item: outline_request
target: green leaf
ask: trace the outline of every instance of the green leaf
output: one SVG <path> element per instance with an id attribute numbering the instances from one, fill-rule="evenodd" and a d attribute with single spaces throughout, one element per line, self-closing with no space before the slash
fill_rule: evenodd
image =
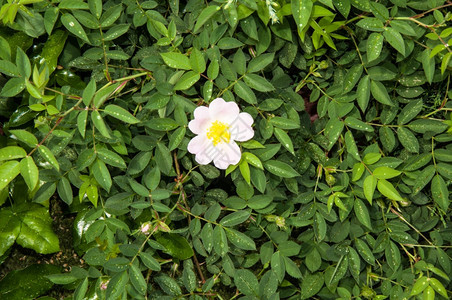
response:
<path id="1" fill-rule="evenodd" d="M 264 78 L 256 74 L 246 74 L 243 79 L 246 84 L 253 89 L 254 89 L 261 92 L 269 92 L 275 90 L 275 87 L 269 82 Z"/>
<path id="2" fill-rule="evenodd" d="M 380 32 L 386 30 L 382 21 L 376 18 L 371 17 L 367 17 L 357 22 L 356 25 L 357 26 L 366 30 L 371 31 L 375 31 Z"/>
<path id="3" fill-rule="evenodd" d="M 312 11 L 313 7 L 313 3 L 312 0 L 298 0 L 294 1 L 291 1 L 292 14 L 296 24 L 298 32 L 302 40 L 304 40 L 303 32 L 304 28 L 308 25 Z"/>
<path id="4" fill-rule="evenodd" d="M 31 65 L 30 61 L 28 57 L 23 50 L 19 47 L 17 47 L 16 56 L 16 65 L 20 75 L 26 80 L 31 76 Z"/>
<path id="5" fill-rule="evenodd" d="M 374 130 L 372 126 L 367 124 L 360 120 L 354 117 L 349 116 L 344 120 L 345 125 L 357 130 L 369 132 L 373 132 Z"/>
<path id="6" fill-rule="evenodd" d="M 369 102 L 370 96 L 370 79 L 368 75 L 364 75 L 361 79 L 358 84 L 357 91 L 357 101 L 359 106 L 363 112 L 365 112 L 367 108 Z"/>
<path id="7" fill-rule="evenodd" d="M 57 170 L 59 170 L 59 164 L 54 155 L 50 149 L 43 145 L 38 146 L 38 150 L 42 157 L 48 162 Z"/>
<path id="8" fill-rule="evenodd" d="M 373 195 L 376 187 L 377 185 L 377 180 L 375 176 L 371 175 L 366 177 L 363 183 L 363 185 L 364 195 L 371 205 L 372 203 Z"/>
<path id="9" fill-rule="evenodd" d="M 74 16 L 69 13 L 64 13 L 60 18 L 61 21 L 64 26 L 71 33 L 80 38 L 84 41 L 89 44 L 90 42 L 87 35 L 83 28 L 80 24 L 75 18 Z"/>
<path id="10" fill-rule="evenodd" d="M 372 153 L 368 153 L 364 156 L 363 161 L 366 164 L 371 165 L 379 161 L 381 157 L 381 155 L 380 153 L 376 153 L 370 152 Z"/>
<path id="11" fill-rule="evenodd" d="M 367 42 L 367 61 L 370 62 L 375 60 L 380 56 L 383 46 L 383 36 L 379 33 L 375 33 L 375 32 L 370 34 L 368 39 Z"/>
<path id="12" fill-rule="evenodd" d="M 292 178 L 298 176 L 300 176 L 291 166 L 281 161 L 273 160 L 269 160 L 263 163 L 266 170 L 275 175 L 284 178 Z"/>
<path id="13" fill-rule="evenodd" d="M 389 179 L 397 176 L 401 174 L 401 172 L 389 167 L 385 166 L 383 166 L 376 168 L 373 172 L 373 176 L 378 179 Z"/>
<path id="14" fill-rule="evenodd" d="M 185 136 L 186 132 L 186 127 L 179 127 L 172 133 L 169 139 L 169 146 L 168 144 L 169 151 L 172 151 L 176 149 L 180 144 Z"/>
<path id="15" fill-rule="evenodd" d="M 242 158 L 250 164 L 258 168 L 263 170 L 263 166 L 261 160 L 255 155 L 249 152 L 246 152 L 242 153 Z"/>
<path id="16" fill-rule="evenodd" d="M 195 25 L 193 31 L 195 33 L 197 33 L 202 26 L 211 18 L 215 15 L 215 13 L 221 9 L 221 8 L 222 7 L 218 6 L 210 5 L 212 6 L 208 6 L 203 9 L 198 17 Z"/>
<path id="17" fill-rule="evenodd" d="M 379 102 L 385 105 L 391 106 L 395 106 L 390 98 L 386 88 L 381 82 L 377 81 L 371 80 L 370 85 L 370 89 L 373 97 Z"/>
<path id="18" fill-rule="evenodd" d="M 390 241 L 388 245 L 385 249 L 385 256 L 387 261 L 390 268 L 394 270 L 394 271 L 398 269 L 401 263 L 401 257 L 400 252 L 397 246 L 394 242 Z"/>
<path id="19" fill-rule="evenodd" d="M 344 127 L 344 123 L 342 121 L 335 118 L 331 118 L 326 125 L 325 131 L 325 135 L 327 136 L 329 143 L 327 149 L 331 149 L 338 139 L 342 132 Z"/>
<path id="20" fill-rule="evenodd" d="M 370 265 L 375 266 L 375 258 L 371 250 L 367 244 L 362 240 L 358 238 L 356 239 L 355 240 L 355 244 L 358 252 L 364 260 L 365 261 L 370 264 Z"/>
<path id="21" fill-rule="evenodd" d="M 388 127 L 384 126 L 381 126 L 379 130 L 379 136 L 381 140 L 381 142 L 384 148 L 385 149 L 390 152 L 394 149 L 396 141 L 395 138 L 395 136 L 392 129 Z"/>
<path id="22" fill-rule="evenodd" d="M 448 125 L 443 122 L 438 120 L 424 119 L 418 119 L 408 124 L 408 128 L 415 132 L 420 133 L 424 133 L 422 134 L 429 132 L 436 134 L 438 134 L 443 132 L 448 129 Z"/>
<path id="23" fill-rule="evenodd" d="M 106 100 L 113 95 L 118 88 L 120 84 L 119 81 L 118 83 L 101 88 L 100 90 L 96 92 L 92 101 L 94 106 L 94 107 L 98 108 L 101 107 Z"/>
<path id="24" fill-rule="evenodd" d="M 262 70 L 267 66 L 274 61 L 274 59 L 275 53 L 266 53 L 258 56 L 254 58 L 249 62 L 247 72 L 249 73 L 253 73 L 258 72 Z"/>
<path id="25" fill-rule="evenodd" d="M 112 181 L 109 170 L 103 161 L 99 159 L 96 159 L 94 163 L 92 165 L 91 170 L 94 176 L 94 177 L 101 187 L 105 189 L 107 192 L 110 191 L 111 185 L 112 185 Z"/>
<path id="26" fill-rule="evenodd" d="M 251 104 L 257 104 L 257 99 L 254 93 L 244 82 L 240 81 L 238 81 L 234 86 L 234 91 L 237 95 L 248 103 Z"/>
<path id="27" fill-rule="evenodd" d="M 249 218 L 250 214 L 250 212 L 241 210 L 239 210 L 228 215 L 221 219 L 219 223 L 224 226 L 228 227 L 230 226 L 234 226 L 240 224 L 244 222 Z"/>
<path id="28" fill-rule="evenodd" d="M 413 100 L 408 103 L 401 111 L 398 116 L 398 125 L 402 125 L 407 123 L 417 116 L 418 116 L 421 111 L 423 107 L 423 102 L 422 98 L 417 100 Z"/>
<path id="29" fill-rule="evenodd" d="M 423 276 L 416 280 L 416 281 L 411 291 L 410 296 L 414 296 L 420 294 L 428 286 L 430 281 L 428 277 Z"/>
<path id="30" fill-rule="evenodd" d="M 348 153 L 354 158 L 359 161 L 361 160 L 357 146 L 355 140 L 351 131 L 347 131 L 345 135 L 345 143 L 347 150 Z"/>
<path id="31" fill-rule="evenodd" d="M 449 198 L 449 194 L 446 183 L 445 182 L 441 175 L 435 175 L 432 181 L 431 187 L 431 191 L 433 199 L 438 206 L 445 212 L 447 212 L 447 210 L 450 204 Z"/>
<path id="32" fill-rule="evenodd" d="M 419 143 L 417 139 L 412 132 L 408 129 L 404 127 L 398 127 L 397 132 L 398 139 L 405 149 L 412 153 L 419 153 Z"/>
<path id="33" fill-rule="evenodd" d="M 173 161 L 171 155 L 168 155 L 170 152 L 168 148 L 162 143 L 157 143 L 157 149 L 156 147 L 155 157 L 157 164 L 157 165 L 162 172 L 166 174 L 169 174 L 172 168 Z"/>
<path id="34" fill-rule="evenodd" d="M 315 295 L 320 291 L 324 284 L 324 276 L 320 273 L 316 273 L 312 274 L 307 274 L 302 281 L 301 286 L 300 295 L 301 299 L 309 299 Z"/>
<path id="35" fill-rule="evenodd" d="M 110 41 L 115 39 L 124 34 L 129 30 L 130 24 L 119 24 L 112 27 L 105 33 L 104 32 L 103 39 L 105 41 Z"/>
<path id="36" fill-rule="evenodd" d="M 150 120 L 145 122 L 145 126 L 146 126 L 154 130 L 161 131 L 169 131 L 177 128 L 179 125 L 175 120 L 168 118 L 154 118 Z"/>
<path id="37" fill-rule="evenodd" d="M 370 218 L 369 212 L 366 206 L 363 201 L 362 201 L 358 198 L 356 198 L 354 204 L 354 209 L 355 215 L 360 222 L 362 224 L 367 227 L 367 228 L 372 229 L 372 224 Z"/>
<path id="38" fill-rule="evenodd" d="M 242 50 L 240 49 L 238 49 L 236 53 L 234 55 L 232 63 L 237 73 L 241 75 L 244 75 L 246 71 L 246 58 Z"/>
<path id="39" fill-rule="evenodd" d="M 326 236 L 327 230 L 327 226 L 324 217 L 318 212 L 315 213 L 314 222 L 314 232 L 316 237 L 319 242 L 323 240 Z"/>
<path id="40" fill-rule="evenodd" d="M 249 185 L 251 184 L 250 171 L 249 165 L 248 162 L 242 159 L 239 164 L 239 168 L 242 175 L 242 176 L 248 184 Z"/>
<path id="41" fill-rule="evenodd" d="M 381 194 L 382 194 L 386 197 L 392 200 L 399 201 L 404 201 L 404 200 L 400 195 L 399 193 L 392 184 L 388 181 L 384 179 L 379 179 L 377 185 L 377 187 Z"/>
<path id="42" fill-rule="evenodd" d="M 170 67 L 176 69 L 191 70 L 191 66 L 190 61 L 188 57 L 180 53 L 173 52 L 170 52 L 166 53 L 162 53 L 160 54 L 166 64 Z"/>
<path id="43" fill-rule="evenodd" d="M 157 271 L 157 272 L 161 270 L 161 267 L 158 261 L 150 254 L 146 252 L 140 252 L 139 257 L 140 255 L 141 260 L 146 267 L 153 271 Z"/>
<path id="44" fill-rule="evenodd" d="M 109 299 L 118 299 L 120 295 L 124 292 L 126 284 L 127 284 L 129 280 L 129 276 L 125 270 L 124 271 L 114 274 L 108 283 L 108 284 L 106 292 L 106 298 Z M 160 283 L 156 277 L 156 281 L 160 286 Z"/>
<path id="45" fill-rule="evenodd" d="M 141 295 L 145 295 L 146 293 L 147 287 L 147 283 L 142 273 L 139 269 L 135 264 L 131 264 L 129 267 L 129 279 L 133 286 Z"/>
<path id="46" fill-rule="evenodd" d="M 235 230 L 231 228 L 224 228 L 226 235 L 228 239 L 232 244 L 238 248 L 245 250 L 253 251 L 256 250 L 256 246 L 254 241 L 250 237 L 243 233 L 239 231 Z"/>
<path id="47" fill-rule="evenodd" d="M 435 174 L 436 170 L 434 165 L 428 165 L 416 178 L 414 182 L 413 189 L 413 195 L 415 195 L 419 193 L 432 179 Z"/>
<path id="48" fill-rule="evenodd" d="M 384 31 L 383 30 L 383 35 L 386 41 L 400 53 L 404 56 L 405 56 L 405 45 L 404 40 L 402 36 L 398 31 L 391 27 L 386 27 Z"/>
<path id="49" fill-rule="evenodd" d="M 272 117 L 269 121 L 270 123 L 276 127 L 287 130 L 300 128 L 300 124 L 290 119 L 285 118 L 275 116 L 277 117 Z"/>
<path id="50" fill-rule="evenodd" d="M 349 268 L 350 272 L 357 283 L 359 283 L 360 282 L 359 277 L 361 268 L 360 265 L 360 258 L 357 251 L 353 248 L 352 247 L 348 247 L 348 256 Z"/>
<path id="51" fill-rule="evenodd" d="M 32 249 L 41 254 L 48 254 L 60 251 L 58 238 L 52 229 L 52 220 L 46 207 L 36 204 L 27 204 L 20 208 L 20 218 L 22 222 L 21 225 L 20 233 L 17 238 L 17 243 L 23 247 Z"/>
<path id="52" fill-rule="evenodd" d="M 4 209 L 0 210 L 0 255 L 4 256 L 3 255 L 14 243 L 16 239 L 20 232 L 21 222 L 17 215 L 12 212 L 10 208 Z M 0 281 L 0 286 L 2 285 L 2 281 Z"/>
<path id="53" fill-rule="evenodd" d="M 422 64 L 425 76 L 427 80 L 430 84 L 432 83 L 435 69 L 435 59 L 431 57 L 430 53 L 431 55 L 430 49 L 425 49 L 422 53 L 421 57 L 422 61 Z"/>
<path id="54" fill-rule="evenodd" d="M 348 17 L 351 7 L 351 5 L 350 0 L 341 0 L 339 1 L 334 1 L 333 3 L 335 8 L 346 18 Z"/>
<path id="55" fill-rule="evenodd" d="M 20 77 L 20 73 L 19 73 L 18 69 L 15 64 L 9 61 L 5 60 L 0 60 L 0 72 L 3 73 L 8 76 L 15 77 Z"/>
<path id="56" fill-rule="evenodd" d="M 195 48 L 194 47 L 190 55 L 190 64 L 193 71 L 197 73 L 204 73 L 206 69 L 206 63 L 201 51 Z"/>
<path id="57" fill-rule="evenodd" d="M 166 248 L 166 252 L 170 255 L 178 259 L 183 260 L 187 259 L 193 256 L 193 250 L 188 242 L 185 238 L 178 234 L 174 233 L 164 233 L 157 236 L 156 240 Z"/>
<path id="58" fill-rule="evenodd" d="M 66 41 L 68 35 L 66 31 L 60 30 L 56 30 L 53 34 L 49 36 L 42 50 L 41 55 L 45 60 L 49 69 L 49 72 L 52 73 L 56 68 L 58 63 L 58 59 L 64 48 Z"/>
<path id="59" fill-rule="evenodd" d="M 344 79 L 344 82 L 342 94 L 345 94 L 351 91 L 358 82 L 360 79 L 363 72 L 363 66 L 360 64 L 356 64 L 349 69 Z"/>
<path id="60" fill-rule="evenodd" d="M 365 168 L 364 164 L 360 163 L 355 163 L 352 170 L 352 181 L 358 181 L 362 176 L 364 174 Z"/>
<path id="61" fill-rule="evenodd" d="M 97 110 L 93 110 L 91 113 L 91 119 L 95 127 L 104 137 L 111 138 L 111 136 L 107 127 L 102 117 L 98 111 Z"/>
<path id="62" fill-rule="evenodd" d="M 271 268 L 273 272 L 277 275 L 279 282 L 282 282 L 284 278 L 285 274 L 285 265 L 284 258 L 280 251 L 276 251 L 278 252 L 273 253 L 271 257 Z"/>
<path id="63" fill-rule="evenodd" d="M 92 14 L 96 16 L 97 20 L 98 19 L 101 17 L 102 11 L 102 0 L 88 0 L 89 9 Z"/>
<path id="64" fill-rule="evenodd" d="M 86 127 L 87 124 L 88 110 L 83 110 L 78 114 L 77 119 L 77 127 L 82 137 L 85 137 Z"/>
<path id="65" fill-rule="evenodd" d="M 226 255 L 229 250 L 226 234 L 224 229 L 220 226 L 215 226 L 214 230 L 213 239 L 213 247 L 216 253 L 221 257 L 225 255 Z"/>
<path id="66" fill-rule="evenodd" d="M 258 292 L 258 281 L 256 277 L 250 270 L 244 269 L 238 269 L 235 273 L 234 279 L 234 283 L 239 291 L 243 294 L 247 296 L 256 296 L 258 295 L 257 290 Z"/>
<path id="67" fill-rule="evenodd" d="M 200 78 L 200 74 L 193 71 L 190 71 L 181 76 L 181 77 L 177 82 L 175 86 L 174 85 L 174 90 L 185 90 L 193 86 Z"/>
<path id="68" fill-rule="evenodd" d="M 295 155 L 293 144 L 291 139 L 287 133 L 283 130 L 279 128 L 275 128 L 274 131 L 275 136 L 282 145 L 293 155 Z"/>
<path id="69" fill-rule="evenodd" d="M 451 61 L 452 53 L 450 52 L 449 52 L 445 54 L 442 59 L 441 66 L 441 74 L 445 74 L 444 73 L 449 64 L 450 59 Z"/>
<path id="70" fill-rule="evenodd" d="M 23 269 L 19 269 L 11 271 L 0 281 L 0 298 L 5 300 L 24 299 L 40 299 L 44 300 L 46 297 L 39 297 L 45 294 L 52 289 L 53 284 L 47 277 L 48 275 L 60 272 L 60 267 L 48 264 L 33 264 Z"/>
<path id="71" fill-rule="evenodd" d="M 447 299 L 449 297 L 447 292 L 444 286 L 440 281 L 435 278 L 429 278 L 430 280 L 430 286 L 433 287 L 434 290 L 445 298 Z M 414 291 L 414 288 L 413 289 Z"/>
<path id="72" fill-rule="evenodd" d="M 139 120 L 126 110 L 123 108 L 119 106 L 112 104 L 105 106 L 104 112 L 106 113 L 106 114 L 111 116 L 124 122 L 131 124 L 135 124 L 140 122 L 140 120 Z"/>
<path id="73" fill-rule="evenodd" d="M 99 148 L 98 150 L 97 148 L 97 154 L 100 159 L 107 164 L 119 168 L 124 169 L 127 167 L 126 164 L 121 156 L 107 149 L 103 148 Z"/>
<path id="74" fill-rule="evenodd" d="M 58 183 L 57 190 L 60 197 L 65 203 L 69 205 L 72 203 L 73 199 L 73 195 L 72 188 L 69 181 L 66 177 L 62 177 Z"/>
<path id="75" fill-rule="evenodd" d="M 10 160 L 20 158 L 27 156 L 27 154 L 23 148 L 16 146 L 6 146 L 8 147 L 1 148 L 0 151 L 0 161 Z"/>
<path id="76" fill-rule="evenodd" d="M 17 95 L 22 91 L 24 90 L 26 86 L 25 82 L 23 78 L 10 78 L 4 85 L 0 93 L 0 96 L 5 97 L 13 97 Z"/>
<path id="77" fill-rule="evenodd" d="M 74 292 L 73 300 L 81 300 L 85 298 L 86 293 L 88 289 L 88 278 L 85 278 L 77 287 Z"/>
<path id="78" fill-rule="evenodd" d="M 9 130 L 9 131 L 13 136 L 11 137 L 25 143 L 26 144 L 31 147 L 35 147 L 38 143 L 38 141 L 36 137 L 31 133 L 28 131 L 20 129 L 16 130 Z"/>
<path id="79" fill-rule="evenodd" d="M 20 172 L 26 183 L 29 189 L 29 190 L 33 190 L 38 182 L 39 176 L 39 172 L 37 167 L 32 157 L 28 156 L 21 160 L 20 165 Z"/>

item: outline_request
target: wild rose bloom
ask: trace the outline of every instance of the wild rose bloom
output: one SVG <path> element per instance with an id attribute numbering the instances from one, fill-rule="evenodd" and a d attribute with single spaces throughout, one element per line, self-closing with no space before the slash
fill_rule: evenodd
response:
<path id="1" fill-rule="evenodd" d="M 250 114 L 243 112 L 241 114 L 238 106 L 235 102 L 227 102 L 221 98 L 217 98 L 210 103 L 209 107 L 203 106 L 196 108 L 194 112 L 194 120 L 189 122 L 188 127 L 196 136 L 189 142 L 188 147 L 189 152 L 196 155 L 195 159 L 199 164 L 204 165 L 208 164 L 213 161 L 215 166 L 220 169 L 226 169 L 230 165 L 237 164 L 241 158 L 241 150 L 235 141 L 246 141 L 250 139 L 254 136 L 254 130 L 250 127 L 253 123 L 253 119 Z"/>

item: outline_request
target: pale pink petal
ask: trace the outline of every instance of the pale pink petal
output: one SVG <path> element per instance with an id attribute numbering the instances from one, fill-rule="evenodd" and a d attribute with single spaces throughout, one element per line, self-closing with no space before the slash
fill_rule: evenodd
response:
<path id="1" fill-rule="evenodd" d="M 247 113 L 240 113 L 239 117 L 232 123 L 230 125 L 230 129 L 231 137 L 233 140 L 240 141 L 246 141 L 251 139 L 254 135 L 254 131 L 251 126 L 253 122 L 252 116 Z"/>
<path id="2" fill-rule="evenodd" d="M 195 158 L 196 162 L 200 164 L 201 165 L 205 165 L 209 164 L 212 160 L 212 157 L 208 156 L 206 152 L 205 153 L 204 151 L 197 154 L 196 154 Z"/>
<path id="3" fill-rule="evenodd" d="M 210 116 L 206 118 L 199 119 L 201 118 L 195 119 L 190 121 L 188 125 L 189 129 L 195 134 L 204 134 L 211 124 Z"/>
<path id="4" fill-rule="evenodd" d="M 196 134 L 200 134 L 204 132 L 210 124 L 210 118 L 209 111 L 208 107 L 204 106 L 199 106 L 201 107 L 197 107 L 194 111 L 194 120 L 190 121 L 188 125 L 189 129 L 194 133 Z"/>
<path id="5" fill-rule="evenodd" d="M 219 148 L 221 155 L 218 155 L 213 158 L 214 164 L 217 168 L 222 169 L 227 169 L 228 166 L 237 164 L 240 161 L 241 157 L 241 152 L 239 146 L 233 141 L 230 142 L 232 143 L 222 143 L 217 145 L 217 148 Z"/>
<path id="6" fill-rule="evenodd" d="M 239 114 L 238 118 L 243 122 L 247 124 L 248 126 L 252 126 L 252 125 L 254 121 L 252 117 L 249 113 L 243 112 Z"/>
<path id="7" fill-rule="evenodd" d="M 213 100 L 211 104 L 209 106 L 209 113 L 212 120 L 217 120 L 221 122 L 229 124 L 230 123 L 235 119 L 236 119 L 239 114 L 240 111 L 238 105 L 234 102 L 225 102 L 222 98 L 218 98 L 214 100 Z"/>
<path id="8" fill-rule="evenodd" d="M 194 111 L 194 118 L 197 119 L 201 119 L 208 118 L 209 116 L 209 108 L 205 106 L 198 106 Z"/>
<path id="9" fill-rule="evenodd" d="M 209 141 L 205 135 L 198 135 L 193 138 L 190 141 L 187 147 L 187 149 L 190 153 L 195 154 L 196 154 L 203 151 L 203 150 L 209 146 Z"/>
<path id="10" fill-rule="evenodd" d="M 223 105 L 226 103 L 224 99 L 220 98 L 215 98 L 209 105 L 209 113 L 212 118 L 215 118 L 217 114 L 221 113 L 221 112 L 223 109 Z"/>

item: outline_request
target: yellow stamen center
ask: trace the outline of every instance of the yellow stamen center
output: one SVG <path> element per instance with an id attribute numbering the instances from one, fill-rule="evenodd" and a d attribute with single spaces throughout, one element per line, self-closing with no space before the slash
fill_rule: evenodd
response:
<path id="1" fill-rule="evenodd" d="M 216 121 L 214 121 L 211 125 L 207 132 L 207 138 L 211 139 L 214 146 L 215 146 L 220 143 L 223 142 L 229 143 L 230 139 L 229 127 L 228 124 L 222 122 Z"/>

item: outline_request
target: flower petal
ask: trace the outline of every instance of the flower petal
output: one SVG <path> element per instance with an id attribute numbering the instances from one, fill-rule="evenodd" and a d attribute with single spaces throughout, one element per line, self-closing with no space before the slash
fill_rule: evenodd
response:
<path id="1" fill-rule="evenodd" d="M 238 116 L 240 111 L 238 105 L 234 102 L 227 102 L 223 100 L 225 99 L 220 98 L 216 98 L 218 99 L 213 100 L 209 106 L 209 113 L 212 120 L 217 120 L 221 122 L 224 122 L 228 124 L 234 121 Z"/>
<path id="2" fill-rule="evenodd" d="M 196 162 L 200 164 L 201 165 L 205 165 L 209 164 L 212 160 L 212 157 L 208 156 L 206 152 L 205 153 L 204 151 L 197 154 L 196 154 L 195 158 Z"/>
<path id="3" fill-rule="evenodd" d="M 206 136 L 204 135 L 198 135 L 193 138 L 190 141 L 187 147 L 187 149 L 190 153 L 195 154 L 199 153 L 203 151 L 209 146 L 209 142 Z"/>
<path id="4" fill-rule="evenodd" d="M 216 146 L 217 149 L 218 147 L 219 153 L 213 158 L 214 164 L 215 166 L 220 169 L 227 169 L 228 166 L 236 164 L 240 161 L 241 157 L 241 152 L 239 146 L 233 141 L 230 143 L 222 143 Z"/>
<path id="5" fill-rule="evenodd" d="M 211 122 L 210 119 L 209 111 L 208 107 L 204 106 L 200 106 L 195 109 L 194 114 L 195 119 L 190 121 L 188 125 L 189 129 L 195 134 L 200 134 L 206 131 Z"/>
<path id="6" fill-rule="evenodd" d="M 240 141 L 246 141 L 251 139 L 254 135 L 254 130 L 250 127 L 253 122 L 252 116 L 247 113 L 240 113 L 239 117 L 231 124 L 230 125 L 230 129 L 231 137 L 233 140 Z"/>

